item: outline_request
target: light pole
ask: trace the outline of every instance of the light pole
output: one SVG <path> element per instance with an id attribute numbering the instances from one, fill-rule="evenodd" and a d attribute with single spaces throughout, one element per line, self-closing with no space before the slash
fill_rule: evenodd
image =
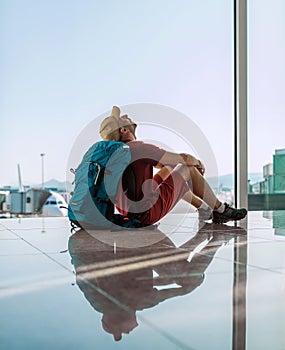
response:
<path id="1" fill-rule="evenodd" d="M 40 155 L 42 160 L 42 189 L 44 189 L 44 159 L 45 153 L 41 153 Z"/>

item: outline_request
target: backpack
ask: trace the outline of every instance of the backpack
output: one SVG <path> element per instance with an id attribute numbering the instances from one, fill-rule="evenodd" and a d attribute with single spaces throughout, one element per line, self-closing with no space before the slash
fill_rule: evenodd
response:
<path id="1" fill-rule="evenodd" d="M 68 216 L 71 223 L 83 228 L 100 229 L 107 229 L 114 228 L 114 224 L 128 228 L 141 227 L 141 223 L 137 218 L 124 216 L 119 214 L 115 214 L 114 204 L 119 185 L 125 170 L 131 162 L 131 154 L 130 147 L 126 144 L 122 142 L 112 141 L 101 141 L 92 145 L 83 157 L 81 162 L 75 172 L 75 186 L 74 191 L 68 205 Z"/>

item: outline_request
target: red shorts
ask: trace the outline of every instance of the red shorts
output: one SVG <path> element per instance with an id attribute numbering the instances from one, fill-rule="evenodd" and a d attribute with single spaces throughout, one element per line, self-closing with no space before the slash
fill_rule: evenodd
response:
<path id="1" fill-rule="evenodd" d="M 158 191 L 158 198 L 157 200 L 150 209 L 140 215 L 140 220 L 143 224 L 150 225 L 156 223 L 170 211 L 184 195 L 184 194 L 190 190 L 186 182 L 181 175 L 177 172 L 173 171 L 164 181 L 157 173 L 153 178 L 157 183 L 157 187 L 154 191 Z"/>

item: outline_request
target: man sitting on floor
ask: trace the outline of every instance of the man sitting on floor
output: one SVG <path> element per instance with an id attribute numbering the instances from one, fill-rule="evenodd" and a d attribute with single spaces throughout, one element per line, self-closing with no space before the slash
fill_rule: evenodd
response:
<path id="1" fill-rule="evenodd" d="M 100 127 L 100 134 L 103 140 L 108 140 L 121 141 L 128 144 L 130 148 L 132 157 L 131 172 L 134 178 L 135 188 L 130 189 L 128 185 L 121 187 L 117 196 L 116 207 L 124 215 L 134 215 L 141 221 L 143 225 L 151 225 L 157 222 L 169 212 L 176 204 L 180 199 L 184 199 L 198 209 L 200 219 L 205 220 L 212 218 L 214 223 L 224 223 L 230 221 L 235 221 L 243 219 L 247 213 L 246 209 L 236 209 L 231 207 L 226 203 L 220 202 L 204 177 L 205 169 L 201 161 L 189 154 L 170 152 L 151 144 L 145 143 L 136 139 L 136 125 L 131 118 L 126 115 L 120 116 L 120 109 L 114 105 L 111 115 L 103 120 Z M 153 167 L 160 169 L 154 176 Z M 125 177 L 129 175 L 126 172 Z"/>

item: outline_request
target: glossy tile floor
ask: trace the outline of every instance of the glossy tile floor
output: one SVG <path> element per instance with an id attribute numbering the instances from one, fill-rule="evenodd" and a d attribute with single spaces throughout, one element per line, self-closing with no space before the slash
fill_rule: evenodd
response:
<path id="1" fill-rule="evenodd" d="M 4 350 L 17 349 L 209 349 L 259 349 L 273 350 L 285 348 L 285 211 L 269 212 L 250 212 L 247 220 L 241 227 L 207 224 L 199 228 L 195 212 L 187 215 L 171 214 L 162 221 L 157 231 L 78 232 L 71 236 L 69 224 L 65 218 L 29 218 L 0 220 L 0 348 Z"/>

